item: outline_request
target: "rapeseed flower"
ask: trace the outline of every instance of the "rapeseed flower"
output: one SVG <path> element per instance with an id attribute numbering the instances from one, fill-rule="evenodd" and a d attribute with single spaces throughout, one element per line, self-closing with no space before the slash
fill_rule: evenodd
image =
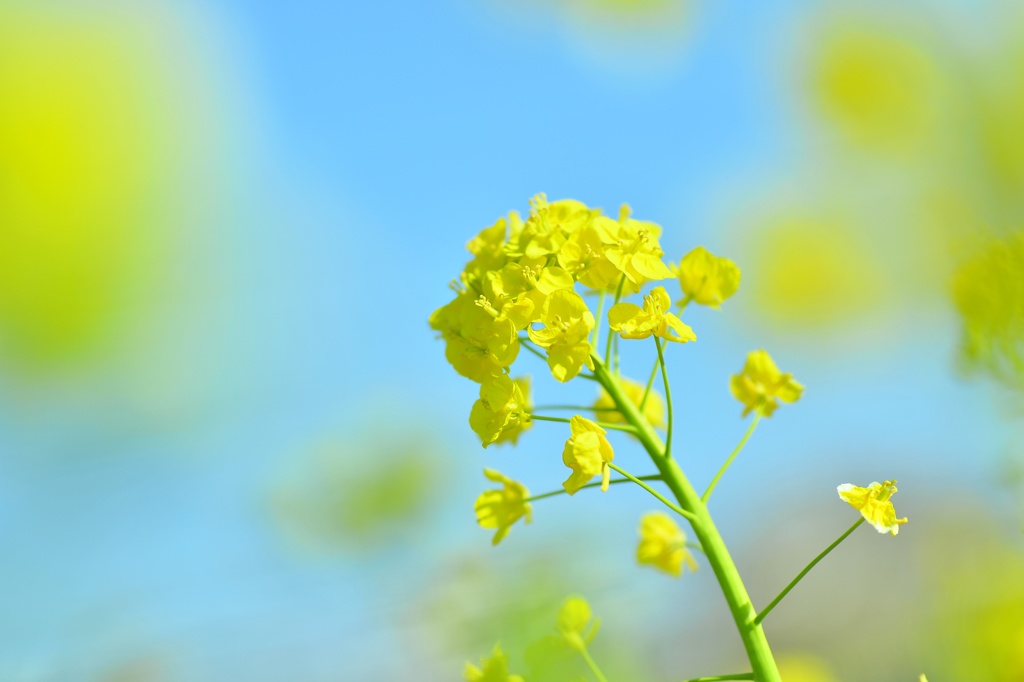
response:
<path id="1" fill-rule="evenodd" d="M 480 397 L 472 407 L 469 419 L 471 427 L 481 440 L 484 448 L 493 443 L 510 441 L 515 444 L 521 432 L 530 426 L 529 411 L 529 382 L 528 378 L 512 379 L 508 375 L 502 374 L 481 385 Z"/>
<path id="2" fill-rule="evenodd" d="M 698 246 L 684 256 L 678 267 L 674 269 L 683 293 L 687 299 L 699 304 L 715 308 L 735 293 L 739 287 L 741 276 L 740 270 L 733 261 L 712 254 L 703 247 Z"/>
<path id="3" fill-rule="evenodd" d="M 584 364 L 593 370 L 593 363 L 590 356 L 591 348 L 588 337 L 595 324 L 594 317 L 579 294 L 568 290 L 556 290 L 545 299 L 540 322 L 545 325 L 543 329 L 527 329 L 530 339 L 539 346 L 548 350 L 548 364 L 554 377 L 561 382 L 568 381 L 577 375 Z"/>
<path id="4" fill-rule="evenodd" d="M 846 484 L 840 484 L 837 488 L 840 497 L 861 513 L 864 518 L 880 533 L 887 532 L 894 536 L 898 534 L 899 526 L 908 522 L 907 518 L 898 519 L 890 499 L 897 491 L 896 480 L 882 482 L 873 482 L 867 488 Z"/>
<path id="5" fill-rule="evenodd" d="M 765 350 L 757 350 L 748 354 L 746 362 L 740 374 L 731 377 L 730 388 L 735 398 L 745 405 L 743 417 L 755 410 L 765 417 L 770 417 L 781 401 L 789 403 L 797 401 L 802 396 L 803 386 L 794 380 L 789 373 L 782 374 Z"/>
<path id="6" fill-rule="evenodd" d="M 606 437 L 606 431 L 594 422 L 576 414 L 570 419 L 571 436 L 566 442 L 563 452 L 563 464 L 574 471 L 563 485 L 568 494 L 573 495 L 593 477 L 600 474 L 602 478 L 602 492 L 607 490 L 610 478 L 610 469 L 609 464 L 614 458 L 614 452 Z"/>
<path id="7" fill-rule="evenodd" d="M 607 218 L 595 218 L 595 225 L 605 233 L 604 239 L 612 244 L 605 249 L 605 256 L 626 278 L 630 283 L 633 291 L 638 291 L 645 282 L 672 278 L 672 273 L 662 260 L 663 252 L 658 241 L 662 229 L 655 223 L 638 221 L 631 218 L 629 205 L 624 205 L 620 210 L 619 219 L 617 223 Z"/>
<path id="8" fill-rule="evenodd" d="M 590 606 L 584 598 L 579 596 L 569 596 L 563 604 L 557 616 L 556 629 L 564 642 L 575 651 L 583 652 L 596 635 L 600 625 L 600 621 L 593 618 Z M 587 633 L 588 626 L 593 620 L 593 625 Z"/>
<path id="9" fill-rule="evenodd" d="M 467 660 L 464 671 L 464 681 L 469 682 L 524 682 L 524 677 L 517 675 L 509 674 L 507 656 L 496 643 L 490 656 L 484 657 L 481 661 L 481 667 L 477 667 Z"/>
<path id="10" fill-rule="evenodd" d="M 530 495 L 526 487 L 495 470 L 484 468 L 484 474 L 490 481 L 503 484 L 502 489 L 493 489 L 483 492 L 477 499 L 474 506 L 478 524 L 484 528 L 496 528 L 497 530 L 492 540 L 493 545 L 499 544 L 507 535 L 512 525 L 521 518 L 525 518 L 525 523 L 532 522 L 532 508 L 526 501 Z"/>
<path id="11" fill-rule="evenodd" d="M 649 392 L 642 413 L 651 425 L 656 428 L 663 428 L 666 422 L 665 403 L 660 394 L 652 388 Z M 602 421 L 613 423 L 625 423 L 625 418 L 618 410 L 608 409 L 617 407 L 610 395 L 602 387 L 599 398 L 594 403 L 593 408 Z M 620 377 L 619 382 L 623 392 L 630 401 L 639 408 L 645 391 L 645 386 L 629 379 Z"/>
<path id="12" fill-rule="evenodd" d="M 668 340 L 682 343 L 696 340 L 696 336 L 691 328 L 670 311 L 671 301 L 664 287 L 659 286 L 652 290 L 644 299 L 643 308 L 628 302 L 621 302 L 612 307 L 608 312 L 609 325 L 612 330 L 620 332 L 623 339 L 642 339 L 654 335 Z"/>
<path id="13" fill-rule="evenodd" d="M 639 527 L 640 540 L 637 550 L 637 563 L 651 566 L 677 577 L 682 574 L 684 565 L 691 571 L 696 571 L 698 567 L 692 555 L 686 548 L 686 537 L 683 531 L 666 512 L 657 511 L 644 514 Z"/>

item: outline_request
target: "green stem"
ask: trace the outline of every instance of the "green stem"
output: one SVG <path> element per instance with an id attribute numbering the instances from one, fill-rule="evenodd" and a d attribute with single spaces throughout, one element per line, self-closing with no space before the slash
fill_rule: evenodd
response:
<path id="1" fill-rule="evenodd" d="M 612 398 L 627 421 L 636 427 L 636 436 L 646 450 L 682 509 L 695 517 L 696 522 L 692 523 L 697 538 L 718 581 L 751 665 L 753 678 L 757 682 L 782 682 L 770 647 L 762 627 L 753 621 L 756 615 L 748 594 L 733 560 L 708 510 L 676 462 L 664 456 L 664 447 L 653 428 L 642 416 L 637 406 L 629 400 L 617 378 L 610 374 L 599 358 L 592 356 L 595 367 L 595 376 Z"/>
<path id="2" fill-rule="evenodd" d="M 627 424 L 626 425 L 603 422 L 596 422 L 598 426 L 607 430 L 617 430 L 635 434 L 635 427 Z M 555 417 L 539 415 L 531 413 L 529 416 L 531 420 L 565 423 L 572 423 L 570 418 Z"/>
<path id="3" fill-rule="evenodd" d="M 667 410 L 667 425 L 664 455 L 667 459 L 671 457 L 671 445 L 673 433 L 673 408 L 670 387 L 660 338 L 654 337 L 658 352 L 658 358 L 663 380 Z"/>
<path id="4" fill-rule="evenodd" d="M 602 289 L 599 293 L 597 312 L 595 319 L 595 324 L 593 340 L 591 344 L 593 348 L 598 348 L 604 306 L 606 297 L 606 292 Z"/>
<path id="5" fill-rule="evenodd" d="M 757 413 L 752 421 L 745 434 L 713 478 L 701 498 L 702 502 L 706 504 L 719 481 L 725 473 L 735 458 L 740 453 L 761 419 L 761 414 Z"/>
<path id="6" fill-rule="evenodd" d="M 760 624 L 772 609 L 780 603 L 785 597 L 808 572 L 818 563 L 862 524 L 866 520 L 862 517 L 845 532 L 835 541 L 824 550 L 807 565 L 780 593 L 776 598 L 757 615 L 753 622 L 756 625 Z"/>
<path id="7" fill-rule="evenodd" d="M 579 652 L 599 682 L 607 682 L 607 680 L 586 649 L 587 648 L 582 648 Z"/>
<path id="8" fill-rule="evenodd" d="M 660 363 L 656 360 L 650 373 L 640 405 L 640 412 L 643 412 L 651 390 L 655 378 L 658 372 L 660 365 Z"/>
<path id="9" fill-rule="evenodd" d="M 568 493 L 565 489 L 561 489 L 537 495 L 535 495 L 523 500 L 524 504 Z M 653 475 L 641 476 L 636 478 L 643 481 L 652 480 L 661 480 L 661 477 L 658 473 Z M 609 485 L 630 482 L 635 482 L 629 478 L 622 478 L 620 479 L 613 479 L 609 481 Z M 602 481 L 582 485 L 579 490 L 590 488 L 599 487 L 603 485 Z"/>
<path id="10" fill-rule="evenodd" d="M 609 463 L 609 467 L 626 477 L 629 480 L 637 484 L 672 510 L 691 521 L 691 523 L 695 523 L 696 519 L 695 515 L 681 508 L 667 499 L 651 487 L 645 484 L 641 479 L 630 474 L 616 465 Z M 660 474 L 657 479 L 661 480 Z"/>
<path id="11" fill-rule="evenodd" d="M 611 349 L 613 336 L 615 336 L 613 331 L 609 327 L 609 335 L 606 344 L 605 353 L 604 357 L 606 362 L 610 362 Z M 625 275 L 622 275 L 616 291 L 613 306 L 619 302 L 626 279 Z"/>
<path id="12" fill-rule="evenodd" d="M 573 410 L 578 412 L 582 412 L 586 411 L 591 412 L 618 412 L 618 407 L 604 407 L 586 406 L 562 404 L 554 404 L 552 405 L 542 405 L 534 406 L 533 409 L 538 410 Z"/>
<path id="13" fill-rule="evenodd" d="M 695 678 L 685 681 L 686 682 L 712 682 L 732 680 L 754 680 L 755 678 L 753 673 L 740 673 L 738 674 L 733 674 L 707 677 Z"/>

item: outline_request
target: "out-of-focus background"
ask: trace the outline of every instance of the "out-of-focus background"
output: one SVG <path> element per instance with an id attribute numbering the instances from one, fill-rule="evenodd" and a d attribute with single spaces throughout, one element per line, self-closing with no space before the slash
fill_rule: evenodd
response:
<path id="1" fill-rule="evenodd" d="M 672 261 L 700 243 L 743 268 L 741 291 L 720 309 L 687 311 L 700 341 L 670 350 L 681 458 L 697 486 L 707 481 L 746 428 L 726 386 L 749 350 L 764 347 L 808 388 L 802 400 L 766 420 L 718 490 L 712 507 L 757 603 L 763 604 L 856 517 L 835 495 L 836 484 L 899 478 L 898 512 L 911 518 L 897 539 L 860 530 L 812 573 L 766 623 L 789 682 L 978 681 L 1024 681 L 1024 12 L 1014 0 L 827 3 L 790 0 L 437 0 L 433 2 L 1 1 L 0 6 L 0 680 L 139 682 L 211 680 L 452 680 L 500 640 L 520 673 L 528 640 L 550 629 L 560 601 L 571 592 L 586 595 L 604 625 L 591 650 L 612 680 L 670 680 L 743 670 L 743 653 L 709 569 L 676 580 L 634 564 L 636 525 L 653 500 L 625 486 L 537 502 L 532 526 L 519 526 L 495 549 L 471 511 L 487 465 L 541 492 L 560 487 L 565 428 L 537 423 L 515 446 L 482 449 L 466 421 L 478 387 L 452 372 L 425 322 L 466 260 L 465 240 L 539 191 L 615 212 L 622 203 L 664 228 L 662 243 Z M 515 367 L 535 374 L 537 402 L 560 402 L 542 364 L 525 355 Z M 640 452 L 619 439 L 616 460 L 645 474 Z"/>

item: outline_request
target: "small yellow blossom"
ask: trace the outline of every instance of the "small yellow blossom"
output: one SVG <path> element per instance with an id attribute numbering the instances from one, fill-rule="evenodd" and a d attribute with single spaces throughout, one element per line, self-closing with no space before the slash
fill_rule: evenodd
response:
<path id="1" fill-rule="evenodd" d="M 470 293 L 464 292 L 437 310 L 430 317 L 430 326 L 440 333 L 446 343 L 445 354 L 447 359 L 460 374 L 478 383 L 484 383 L 498 375 L 515 360 L 519 350 L 517 330 L 512 320 L 506 317 L 497 316 Z"/>
<path id="2" fill-rule="evenodd" d="M 745 405 L 743 417 L 755 410 L 765 417 L 770 417 L 778 406 L 778 401 L 790 403 L 797 401 L 802 396 L 803 386 L 794 380 L 789 373 L 782 374 L 765 350 L 757 350 L 748 354 L 746 362 L 741 373 L 731 378 L 730 387 L 735 398 Z"/>
<path id="3" fill-rule="evenodd" d="M 548 350 L 548 364 L 554 377 L 561 382 L 566 382 L 576 376 L 584 365 L 593 370 L 593 362 L 590 356 L 591 349 L 588 337 L 595 324 L 594 317 L 579 294 L 568 290 L 556 290 L 545 299 L 540 321 L 546 326 L 541 329 L 528 328 L 528 335 L 534 343 Z"/>
<path id="4" fill-rule="evenodd" d="M 484 448 L 493 443 L 510 441 L 515 444 L 521 432 L 530 426 L 529 411 L 529 379 L 524 377 L 514 380 L 507 375 L 502 374 L 481 385 L 480 397 L 473 406 L 469 418 L 470 426 L 480 438 Z"/>
<path id="5" fill-rule="evenodd" d="M 642 413 L 651 425 L 656 428 L 663 428 L 666 423 L 665 404 L 661 395 L 652 388 L 648 394 Z M 616 407 L 612 397 L 601 387 L 599 398 L 595 402 L 593 406 L 598 417 L 603 421 L 611 423 L 624 423 L 626 420 L 618 410 L 610 409 Z M 620 385 L 628 399 L 639 408 L 644 396 L 645 386 L 625 378 L 619 378 Z"/>
<path id="6" fill-rule="evenodd" d="M 605 245 L 602 241 L 602 233 L 591 223 L 574 232 L 558 253 L 558 262 L 561 267 L 572 274 L 581 284 L 595 290 L 610 289 L 617 284 L 621 274 L 615 265 L 604 255 Z"/>
<path id="7" fill-rule="evenodd" d="M 661 234 L 661 227 L 654 223 L 641 221 L 630 218 L 631 210 L 628 205 L 622 205 L 617 223 L 605 217 L 595 218 L 595 225 L 603 234 L 603 239 L 610 244 L 605 250 L 605 257 L 626 277 L 632 291 L 638 291 L 645 282 L 671 278 L 673 274 L 662 260 L 663 252 L 658 241 Z"/>
<path id="8" fill-rule="evenodd" d="M 840 497 L 861 513 L 864 518 L 880 533 L 888 532 L 894 536 L 898 534 L 899 525 L 907 523 L 907 518 L 898 519 L 893 505 L 890 500 L 891 496 L 897 492 L 896 480 L 882 482 L 872 482 L 867 488 L 846 484 L 840 484 L 837 488 Z"/>
<path id="9" fill-rule="evenodd" d="M 492 542 L 496 546 L 508 533 L 512 525 L 521 518 L 525 517 L 525 523 L 530 523 L 532 519 L 532 509 L 526 501 L 530 492 L 521 484 L 492 469 L 484 469 L 484 474 L 489 480 L 503 484 L 503 488 L 487 490 L 478 497 L 474 506 L 478 524 L 484 528 L 497 528 Z"/>
<path id="10" fill-rule="evenodd" d="M 524 677 L 517 675 L 509 674 L 507 656 L 496 643 L 490 656 L 484 657 L 481 661 L 482 669 L 467 661 L 464 670 L 464 681 L 469 682 L 524 682 Z"/>
<path id="11" fill-rule="evenodd" d="M 589 632 L 585 632 L 593 619 L 591 609 L 587 601 L 581 596 L 569 596 L 563 604 L 557 616 L 556 629 L 568 646 L 578 652 L 583 652 L 596 635 L 600 625 L 600 619 L 594 619 Z"/>
<path id="12" fill-rule="evenodd" d="M 733 261 L 713 255 L 703 247 L 698 246 L 683 257 L 679 266 L 675 269 L 683 294 L 693 302 L 715 308 L 735 293 L 739 287 L 741 276 L 740 270 Z"/>
<path id="13" fill-rule="evenodd" d="M 643 309 L 633 303 L 621 302 L 610 308 L 608 316 L 610 329 L 620 332 L 623 339 L 642 339 L 654 335 L 674 342 L 687 342 L 696 340 L 696 336 L 691 328 L 670 311 L 671 300 L 663 286 L 657 286 L 644 299 Z"/>
<path id="14" fill-rule="evenodd" d="M 576 414 L 570 419 L 571 437 L 567 440 L 563 452 L 563 463 L 574 471 L 563 485 L 568 494 L 573 495 L 595 475 L 602 475 L 602 491 L 606 491 L 609 485 L 610 469 L 608 465 L 614 458 L 613 450 L 605 435 L 606 431 L 594 422 Z"/>
<path id="15" fill-rule="evenodd" d="M 637 551 L 637 561 L 641 564 L 649 565 L 677 577 L 682 574 L 684 565 L 691 571 L 696 571 L 698 567 L 693 557 L 686 547 L 686 537 L 683 531 L 666 512 L 656 511 L 643 515 L 639 529 L 640 541 Z"/>

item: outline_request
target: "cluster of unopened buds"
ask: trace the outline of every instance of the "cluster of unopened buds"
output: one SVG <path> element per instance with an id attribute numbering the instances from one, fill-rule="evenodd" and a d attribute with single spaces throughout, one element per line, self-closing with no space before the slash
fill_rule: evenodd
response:
<path id="1" fill-rule="evenodd" d="M 781 372 L 765 350 L 753 350 L 728 386 L 742 406 L 742 417 L 753 415 L 743 437 L 704 490 L 698 494 L 673 455 L 673 410 L 666 358 L 668 345 L 695 342 L 698 336 L 680 317 L 691 303 L 717 308 L 737 292 L 742 277 L 736 264 L 699 246 L 683 256 L 677 265 L 664 262 L 659 225 L 634 219 L 625 205 L 614 219 L 573 199 L 550 202 L 538 194 L 525 221 L 515 211 L 479 233 L 466 246 L 473 257 L 453 284 L 455 298 L 431 314 L 430 325 L 444 340 L 446 358 L 459 374 L 480 385 L 479 397 L 470 410 L 469 423 L 485 448 L 494 443 L 515 443 L 536 421 L 567 423 L 569 432 L 561 457 L 570 472 L 560 490 L 532 496 L 523 485 L 494 470 L 484 469 L 485 476 L 498 486 L 481 493 L 474 506 L 479 525 L 494 530 L 493 543 L 500 543 L 519 520 L 531 522 L 533 501 L 594 487 L 606 492 L 613 483 L 633 483 L 643 488 L 675 515 L 689 523 L 697 540 L 692 543 L 671 514 L 659 510 L 642 516 L 637 560 L 674 576 L 698 567 L 691 549 L 699 550 L 713 567 L 750 660 L 751 672 L 726 679 L 780 680 L 777 667 L 760 622 L 814 565 L 866 520 L 880 532 L 895 535 L 906 520 L 897 518 L 890 498 L 896 491 L 895 481 L 838 487 L 839 496 L 862 514 L 855 524 L 816 558 L 768 605 L 756 612 L 708 508 L 709 497 L 762 418 L 771 417 L 781 403 L 794 403 L 804 389 L 790 374 Z M 524 351 L 545 363 L 554 379 L 562 383 L 578 378 L 596 383 L 600 393 L 590 406 L 557 405 L 550 410 L 571 410 L 570 418 L 539 413 L 532 403 L 529 377 L 512 377 L 512 367 Z M 648 454 L 657 473 L 636 476 L 616 465 L 608 430 L 623 431 L 633 436 Z M 657 357 L 645 384 L 620 374 L 619 342 L 653 339 Z M 466 680 L 509 681 L 524 679 L 508 673 L 505 656 L 498 647 L 482 668 L 467 664 Z M 605 679 L 584 646 L 581 651 L 597 680 Z M 623 299 L 646 292 L 638 304 Z M 667 289 L 679 287 L 675 304 Z M 595 313 L 583 297 L 596 298 Z M 658 374 L 663 394 L 654 388 Z"/>

